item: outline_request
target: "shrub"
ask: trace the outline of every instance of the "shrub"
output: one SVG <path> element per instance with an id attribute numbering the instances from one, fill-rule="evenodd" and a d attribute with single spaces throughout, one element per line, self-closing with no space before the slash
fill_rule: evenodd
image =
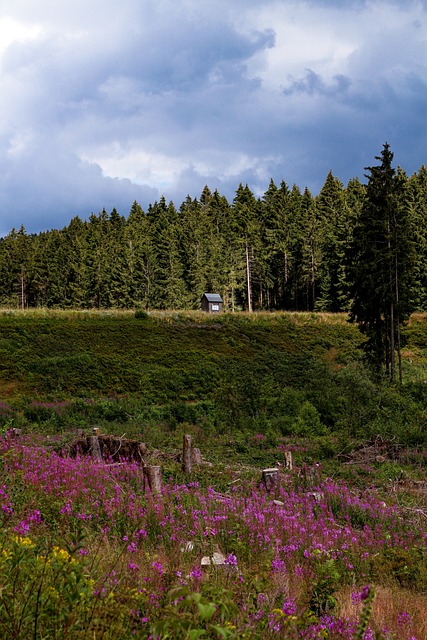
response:
<path id="1" fill-rule="evenodd" d="M 148 313 L 144 310 L 140 309 L 136 309 L 135 312 L 134 317 L 137 319 L 144 320 L 148 318 Z"/>

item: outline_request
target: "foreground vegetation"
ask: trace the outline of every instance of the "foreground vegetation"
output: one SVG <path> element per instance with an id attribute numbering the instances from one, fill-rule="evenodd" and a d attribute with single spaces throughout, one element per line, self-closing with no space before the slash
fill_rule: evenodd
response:
<path id="1" fill-rule="evenodd" d="M 404 383 L 402 389 L 371 378 L 360 353 L 361 336 L 343 315 L 266 313 L 212 316 L 192 313 L 2 311 L 0 315 L 0 427 L 0 460 L 2 475 L 0 490 L 0 636 L 11 638 L 239 638 L 426 639 L 427 629 L 423 613 L 427 607 L 425 406 L 427 401 L 426 318 L 416 315 L 404 330 Z M 144 484 L 140 464 L 69 456 L 78 429 L 89 435 L 95 426 L 106 432 L 148 444 L 147 463 L 162 465 L 163 493 L 154 497 Z M 208 463 L 194 468 L 189 478 L 174 457 L 188 432 Z M 262 468 L 278 465 L 281 483 L 269 493 L 260 482 Z M 201 557 L 211 556 L 217 547 L 226 558 L 225 566 L 201 566 Z M 294 470 L 285 470 L 285 451 L 293 452 Z M 22 429 L 22 436 L 15 438 L 13 429 Z"/>
<path id="2" fill-rule="evenodd" d="M 1 493 L 2 528 L 0 562 L 1 598 L 0 632 L 7 638 L 193 638 L 197 637 L 268 638 L 352 638 L 425 639 L 427 630 L 423 612 L 427 603 L 427 560 L 425 554 L 425 528 L 410 508 L 402 509 L 393 499 L 386 504 L 374 489 L 356 490 L 328 477 L 318 465 L 308 467 L 302 462 L 304 449 L 290 446 L 299 465 L 292 471 L 282 471 L 280 486 L 267 494 L 256 469 L 220 464 L 195 471 L 191 480 L 184 478 L 179 466 L 163 461 L 164 488 L 161 495 L 153 496 L 143 485 L 141 470 L 136 464 L 96 462 L 89 458 L 71 459 L 60 455 L 64 442 L 32 436 L 17 440 L 7 435 L 0 440 L 3 482 Z M 368 584 L 377 594 L 367 633 L 356 635 Z M 289 443 L 279 441 L 273 448 L 260 436 L 249 443 L 254 452 L 261 449 L 270 460 L 281 459 Z M 222 566 L 201 566 L 201 558 L 221 549 L 226 559 Z"/>

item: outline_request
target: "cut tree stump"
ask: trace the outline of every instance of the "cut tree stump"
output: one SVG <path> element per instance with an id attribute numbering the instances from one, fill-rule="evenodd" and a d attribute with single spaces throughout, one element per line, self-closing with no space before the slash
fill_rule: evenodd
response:
<path id="1" fill-rule="evenodd" d="M 185 434 L 183 437 L 183 444 L 182 465 L 182 469 L 185 474 L 191 474 L 192 470 L 192 442 L 191 435 Z"/>
<path id="2" fill-rule="evenodd" d="M 288 451 L 286 451 L 284 452 L 285 462 L 285 468 L 289 470 L 292 470 L 293 466 L 292 456 L 292 452 Z"/>
<path id="3" fill-rule="evenodd" d="M 262 471 L 262 481 L 266 488 L 268 492 L 275 487 L 276 487 L 279 481 L 279 472 L 278 468 L 267 468 Z"/>
<path id="4" fill-rule="evenodd" d="M 152 494 L 157 495 L 161 493 L 162 489 L 162 475 L 160 466 L 145 466 L 143 470 L 144 476 L 147 481 Z"/>
<path id="5" fill-rule="evenodd" d="M 193 464 L 198 465 L 202 465 L 202 457 L 201 452 L 199 448 L 193 448 L 192 451 L 191 459 Z"/>
<path id="6" fill-rule="evenodd" d="M 99 461 L 102 460 L 102 456 L 98 437 L 96 436 L 91 436 L 89 437 L 88 438 L 88 442 L 90 450 L 90 454 L 92 458 Z"/>

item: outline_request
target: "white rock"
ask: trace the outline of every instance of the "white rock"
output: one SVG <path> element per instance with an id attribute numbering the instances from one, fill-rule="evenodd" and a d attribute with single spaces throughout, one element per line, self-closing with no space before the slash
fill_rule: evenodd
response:
<path id="1" fill-rule="evenodd" d="M 208 556 L 204 556 L 201 560 L 201 565 L 203 566 L 207 566 L 212 564 L 215 565 L 224 565 L 225 563 L 226 558 L 225 557 L 221 552 L 215 551 L 211 557 Z"/>

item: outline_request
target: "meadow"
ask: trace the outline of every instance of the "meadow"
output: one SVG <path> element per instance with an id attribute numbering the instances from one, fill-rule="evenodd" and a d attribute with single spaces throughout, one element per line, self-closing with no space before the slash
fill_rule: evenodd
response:
<path id="1" fill-rule="evenodd" d="M 362 337 L 343 315 L 311 314 L 225 314 L 215 317 L 194 313 L 15 311 L 0 311 L 0 462 L 2 471 L 0 485 L 0 636 L 7 638 L 244 638 L 425 640 L 427 636 L 426 477 L 426 318 L 415 315 L 404 331 L 404 387 L 400 389 L 369 377 L 360 352 Z M 162 466 L 163 492 L 153 495 L 144 479 L 142 465 L 119 456 L 98 460 L 86 455 L 69 455 L 77 438 L 92 434 L 94 427 L 104 434 L 147 444 L 146 464 Z M 203 462 L 184 475 L 178 456 L 185 433 L 202 452 Z M 279 481 L 268 491 L 260 478 L 264 467 L 278 467 Z M 215 553 L 223 554 L 223 565 L 200 564 Z M 285 452 L 292 452 L 293 469 L 286 468 Z"/>

